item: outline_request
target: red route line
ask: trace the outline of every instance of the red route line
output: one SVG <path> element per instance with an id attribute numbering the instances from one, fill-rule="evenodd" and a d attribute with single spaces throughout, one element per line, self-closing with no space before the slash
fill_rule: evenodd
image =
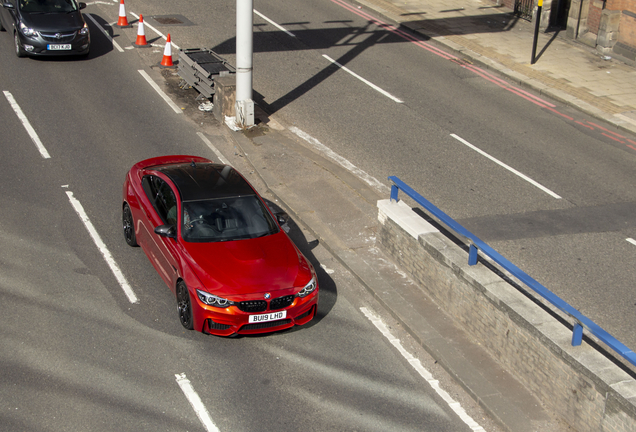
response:
<path id="1" fill-rule="evenodd" d="M 625 144 L 625 142 L 621 140 L 606 133 L 602 132 L 601 133 L 601 134 L 607 137 L 620 143 Z"/>
<path id="2" fill-rule="evenodd" d="M 635 147 L 631 145 L 627 144 L 626 146 L 634 150 L 636 150 L 636 147 Z"/>
<path id="3" fill-rule="evenodd" d="M 617 133 L 611 131 L 601 126 L 589 121 L 586 121 L 590 124 L 613 135 L 617 136 L 623 139 L 625 139 L 627 138 Z"/>
<path id="4" fill-rule="evenodd" d="M 576 123 L 582 126 L 591 129 L 589 130 L 594 130 L 594 128 L 593 127 L 576 120 L 575 119 L 575 123 Z"/>
<path id="5" fill-rule="evenodd" d="M 393 33 L 397 34 L 423 48 L 431 52 L 449 60 L 457 58 L 437 48 L 432 46 L 392 25 L 385 23 L 362 11 L 357 9 L 350 5 L 340 0 L 330 0 L 333 2 L 367 20 Z"/>
<path id="6" fill-rule="evenodd" d="M 567 119 L 571 121 L 574 121 L 574 118 L 571 117 L 556 110 L 556 109 L 549 107 L 547 107 L 545 108 Z"/>

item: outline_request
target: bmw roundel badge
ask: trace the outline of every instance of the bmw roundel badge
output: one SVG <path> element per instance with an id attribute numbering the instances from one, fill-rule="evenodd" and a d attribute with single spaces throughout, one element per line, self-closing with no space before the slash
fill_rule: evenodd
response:
<path id="1" fill-rule="evenodd" d="M 271 298 L 271 294 L 270 293 L 266 293 L 265 292 L 264 297 L 266 300 Z"/>

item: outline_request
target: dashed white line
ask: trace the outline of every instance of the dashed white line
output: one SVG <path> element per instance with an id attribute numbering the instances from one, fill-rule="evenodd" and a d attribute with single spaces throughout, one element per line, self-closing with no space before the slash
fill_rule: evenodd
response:
<path id="1" fill-rule="evenodd" d="M 85 226 L 94 242 L 104 258 L 127 297 L 131 303 L 138 303 L 139 301 L 119 267 L 99 235 L 97 231 L 85 212 L 80 202 L 73 196 L 73 192 L 69 191 L 65 191 L 71 204 Z"/>
<path id="2" fill-rule="evenodd" d="M 218 158 L 220 162 L 227 165 L 231 165 L 229 162 L 220 152 L 209 140 L 202 132 L 197 132 L 197 134 L 202 140 L 215 154 Z"/>
<path id="3" fill-rule="evenodd" d="M 323 57 L 325 58 L 342 69 L 369 86 L 380 93 L 394 101 L 398 103 L 403 103 L 403 101 L 392 95 L 386 91 L 374 84 L 365 79 L 339 63 L 323 53 Z"/>
<path id="4" fill-rule="evenodd" d="M 88 17 L 102 32 L 112 44 L 119 52 L 124 52 L 124 50 L 117 44 L 103 27 L 93 18 L 91 14 L 84 14 L 84 16 Z"/>
<path id="5" fill-rule="evenodd" d="M 625 240 L 634 245 L 636 245 L 636 240 L 635 240 L 631 238 L 628 238 Z"/>
<path id="6" fill-rule="evenodd" d="M 385 337 L 402 355 L 411 365 L 429 384 L 435 391 L 472 431 L 485 431 L 483 427 L 473 420 L 466 412 L 459 402 L 455 401 L 447 392 L 440 387 L 439 383 L 427 369 L 423 367 L 419 359 L 417 359 L 403 347 L 399 339 L 395 338 L 390 332 L 382 320 L 369 309 L 362 307 L 360 309 L 363 313 Z"/>
<path id="7" fill-rule="evenodd" d="M 557 199 L 561 199 L 562 197 L 552 191 L 518 171 L 495 158 L 455 134 L 451 134 L 451 136 L 460 142 L 477 152 L 499 165 L 508 170 L 514 174 L 525 180 L 546 193 Z"/>
<path id="8" fill-rule="evenodd" d="M 268 18 L 259 12 L 255 10 L 253 10 L 254 13 L 269 23 L 287 34 L 292 37 L 296 37 L 294 34 L 284 28 Z"/>
<path id="9" fill-rule="evenodd" d="M 160 88 L 144 70 L 137 70 L 151 86 L 164 100 L 175 112 L 181 114 L 182 112 L 181 108 L 178 107 Z"/>
<path id="10" fill-rule="evenodd" d="M 290 127 L 289 130 L 301 138 L 306 141 L 320 153 L 330 158 L 335 161 L 343 167 L 351 172 L 363 181 L 379 191 L 379 192 L 384 193 L 390 192 L 390 188 L 354 165 L 350 162 L 330 149 L 315 138 L 296 127 Z"/>
<path id="11" fill-rule="evenodd" d="M 191 383 L 186 377 L 185 372 L 181 374 L 175 374 L 176 380 L 195 412 L 197 416 L 206 429 L 207 432 L 220 432 L 219 430 L 212 420 L 206 408 L 202 402 L 199 396 L 194 389 Z"/>
<path id="12" fill-rule="evenodd" d="M 40 153 L 43 158 L 47 159 L 51 157 L 39 138 L 37 134 L 24 114 L 21 109 L 12 95 L 9 91 L 4 91 L 3 93 L 19 119 L 22 123 L 28 134 L 36 146 Z"/>

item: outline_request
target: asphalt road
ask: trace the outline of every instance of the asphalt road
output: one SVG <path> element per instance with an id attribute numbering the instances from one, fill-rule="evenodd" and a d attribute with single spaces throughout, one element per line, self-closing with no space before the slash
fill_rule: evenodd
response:
<path id="1" fill-rule="evenodd" d="M 215 122 L 173 110 L 149 84 L 139 70 L 161 85 L 160 70 L 147 67 L 162 49 L 140 52 L 130 49 L 133 38 L 117 29 L 113 43 L 89 20 L 94 46 L 88 59 L 18 59 L 13 54 L 10 34 L 0 33 L 0 143 L 0 191 L 4 201 L 0 208 L 0 297 L 4 312 L 0 317 L 1 339 L 0 423 L 6 431 L 165 430 L 277 431 L 316 430 L 407 430 L 456 431 L 471 429 L 390 343 L 363 311 L 378 315 L 401 342 L 480 425 L 493 432 L 498 429 L 422 349 L 412 342 L 339 264 L 292 221 L 290 235 L 320 272 L 321 300 L 317 319 L 303 328 L 268 336 L 224 339 L 183 330 L 178 322 L 175 300 L 140 249 L 126 246 L 121 229 L 121 184 L 130 165 L 147 157 L 178 153 L 216 157 L 196 132 L 200 132 L 230 155 L 225 138 Z M 92 4 L 86 11 L 99 23 L 114 22 L 118 10 L 112 5 Z M 112 266 L 119 268 L 138 301 L 133 303 L 112 271 Z M 231 33 L 232 26 L 225 15 L 215 14 L 219 33 Z M 188 35 L 198 34 L 193 26 L 183 28 Z M 152 2 L 158 12 L 169 3 Z M 204 2 L 189 2 L 190 7 L 201 7 Z M 34 129 L 30 136 L 25 121 Z M 90 235 L 93 226 L 97 241 Z"/>

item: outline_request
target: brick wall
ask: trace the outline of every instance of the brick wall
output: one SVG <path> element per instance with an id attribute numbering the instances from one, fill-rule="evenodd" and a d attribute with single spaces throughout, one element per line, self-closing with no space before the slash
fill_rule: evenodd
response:
<path id="1" fill-rule="evenodd" d="M 571 347 L 572 332 L 550 314 L 535 304 L 497 274 L 482 265 L 468 266 L 466 252 L 440 233 L 421 234 L 416 238 L 404 229 L 405 224 L 391 218 L 388 206 L 398 206 L 386 200 L 378 202 L 381 226 L 379 237 L 381 244 L 403 270 L 407 272 L 434 301 L 463 328 L 486 348 L 493 357 L 545 404 L 549 406 L 577 431 L 632 432 L 636 430 L 636 381 L 606 358 L 585 343 L 578 347 Z"/>
<path id="2" fill-rule="evenodd" d="M 626 10 L 631 12 L 636 13 L 636 0 L 606 0 L 605 8 L 609 10 L 616 10 L 621 11 Z"/>
<path id="3" fill-rule="evenodd" d="M 590 2 L 587 23 L 588 27 L 588 31 L 592 33 L 597 35 L 598 33 L 600 22 L 602 10 L 602 2 L 597 0 Z"/>
<path id="4" fill-rule="evenodd" d="M 636 47 L 636 17 L 623 13 L 620 18 L 619 31 L 618 41 L 624 44 L 632 47 Z"/>

